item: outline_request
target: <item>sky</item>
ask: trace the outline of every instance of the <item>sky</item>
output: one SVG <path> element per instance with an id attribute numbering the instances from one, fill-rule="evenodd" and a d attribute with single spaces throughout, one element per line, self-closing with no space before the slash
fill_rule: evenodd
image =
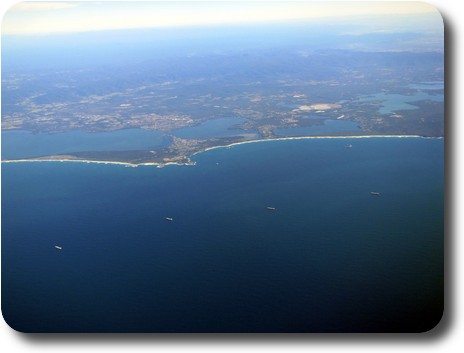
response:
<path id="1" fill-rule="evenodd" d="M 402 1 L 374 2 L 283 2 L 269 1 L 248 2 L 226 1 L 218 2 L 204 1 L 164 2 L 160 1 L 124 2 L 97 1 L 63 2 L 58 1 L 42 2 L 31 1 L 19 3 L 10 7 L 2 19 L 2 35 L 36 35 L 118 29 L 151 28 L 197 25 L 204 25 L 246 23 L 300 19 L 317 19 L 366 15 L 410 14 L 429 13 L 438 12 L 433 6 L 423 2 L 406 2 Z"/>

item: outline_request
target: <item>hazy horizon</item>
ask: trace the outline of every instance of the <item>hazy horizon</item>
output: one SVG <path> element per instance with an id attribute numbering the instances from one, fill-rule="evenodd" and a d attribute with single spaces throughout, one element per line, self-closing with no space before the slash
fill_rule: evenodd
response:
<path id="1" fill-rule="evenodd" d="M 433 14 L 441 17 L 437 9 L 429 4 L 418 2 L 303 2 L 203 2 L 198 1 L 184 2 L 109 2 L 22 2 L 12 6 L 4 15 L 2 23 L 2 35 L 35 35 L 90 32 L 111 30 L 165 28 L 197 26 L 259 24 L 293 21 L 297 20 L 333 22 L 339 20 L 357 23 L 358 19 L 373 17 L 377 19 L 383 17 L 387 19 L 400 15 Z M 388 31 L 395 28 L 395 23 L 381 20 L 376 31 Z"/>

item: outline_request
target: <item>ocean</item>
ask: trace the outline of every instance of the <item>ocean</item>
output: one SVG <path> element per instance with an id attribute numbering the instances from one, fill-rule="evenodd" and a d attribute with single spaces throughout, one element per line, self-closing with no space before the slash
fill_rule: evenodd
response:
<path id="1" fill-rule="evenodd" d="M 9 325 L 22 332 L 421 332 L 433 328 L 441 318 L 443 308 L 444 178 L 444 140 L 417 138 L 357 138 L 289 140 L 246 144 L 211 150 L 194 156 L 195 166 L 138 167 L 64 162 L 2 163 L 2 312 Z"/>

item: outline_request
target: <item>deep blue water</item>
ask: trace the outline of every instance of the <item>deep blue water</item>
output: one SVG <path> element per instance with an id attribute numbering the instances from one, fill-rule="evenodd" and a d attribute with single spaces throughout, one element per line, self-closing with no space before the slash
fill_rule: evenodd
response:
<path id="1" fill-rule="evenodd" d="M 44 133 L 34 134 L 27 131 L 2 131 L 2 159 L 11 159 L 40 156 L 73 152 L 92 151 L 131 150 L 136 150 L 149 149 L 161 146 L 164 142 L 163 134 L 158 131 L 138 129 L 125 129 L 116 131 L 106 132 L 90 133 L 82 131 L 74 131 L 50 134 Z"/>
<path id="2" fill-rule="evenodd" d="M 184 166 L 124 168 L 120 166 L 46 162 L 2 164 L 2 311 L 7 322 L 17 330 L 32 332 L 317 332 L 347 331 L 378 332 L 424 331 L 433 327 L 441 317 L 443 302 L 443 140 L 411 138 L 372 138 L 368 139 L 330 139 L 277 141 L 242 145 L 209 151 L 195 156 L 197 166 Z M 380 196 L 369 195 L 371 191 L 381 192 Z M 276 211 L 266 210 L 266 206 L 276 207 Z"/>

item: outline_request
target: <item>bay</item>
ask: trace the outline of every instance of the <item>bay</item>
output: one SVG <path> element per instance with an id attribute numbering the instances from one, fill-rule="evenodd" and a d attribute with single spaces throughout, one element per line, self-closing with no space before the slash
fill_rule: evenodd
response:
<path id="1" fill-rule="evenodd" d="M 356 101 L 363 102 L 380 101 L 381 105 L 378 111 L 381 114 L 391 114 L 399 111 L 406 110 L 415 110 L 419 108 L 413 104 L 418 101 L 428 100 L 436 102 L 443 102 L 444 98 L 443 93 L 439 94 L 429 94 L 423 91 L 419 91 L 412 95 L 393 94 L 383 93 L 384 92 L 371 95 L 359 99 Z M 423 90 L 423 86 L 411 86 L 412 87 L 419 89 L 419 87 Z M 434 91 L 429 88 L 432 92 Z"/>
<path id="2" fill-rule="evenodd" d="M 119 130 L 106 132 L 96 132 L 74 131 L 55 133 L 40 133 L 36 134 L 26 131 L 2 131 L 2 159 L 10 159 L 34 157 L 75 152 L 92 151 L 137 150 L 150 149 L 164 145 L 166 139 L 162 133 L 154 130 L 134 129 L 123 129 Z"/>

